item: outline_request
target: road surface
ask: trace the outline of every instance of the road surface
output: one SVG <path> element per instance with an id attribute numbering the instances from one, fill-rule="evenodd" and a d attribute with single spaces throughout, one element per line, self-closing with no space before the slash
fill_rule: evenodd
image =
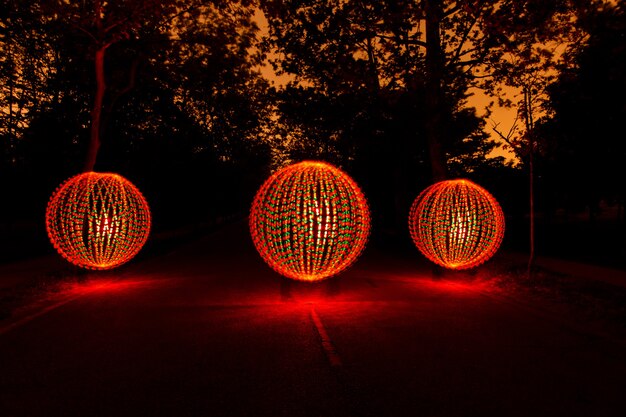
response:
<path id="1" fill-rule="evenodd" d="M 256 255 L 243 223 L 237 223 L 162 256 L 143 258 L 115 272 L 97 275 L 65 292 L 45 310 L 4 330 L 0 335 L 0 417 L 45 416 L 290 416 L 496 416 L 501 417 L 574 416 L 626 416 L 626 357 L 623 343 L 582 329 L 567 318 L 543 314 L 541 306 L 490 295 L 481 284 L 449 277 L 433 278 L 416 250 L 414 259 L 368 251 L 356 265 L 337 279 L 316 285 L 287 284 Z"/>

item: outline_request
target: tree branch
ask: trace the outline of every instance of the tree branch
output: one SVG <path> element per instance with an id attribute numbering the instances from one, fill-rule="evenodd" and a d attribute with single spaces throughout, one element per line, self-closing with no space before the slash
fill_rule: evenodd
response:
<path id="1" fill-rule="evenodd" d="M 467 28 L 464 32 L 457 48 L 454 54 L 454 58 L 453 58 L 452 62 L 455 62 L 459 60 L 461 56 L 461 53 L 463 49 L 471 31 L 480 17 L 480 14 L 477 14 L 471 22 L 467 27 Z M 478 48 L 473 48 L 476 49 Z"/>
<path id="2" fill-rule="evenodd" d="M 472 59 L 470 60 L 453 62 L 450 64 L 457 66 L 472 66 L 481 63 L 481 60 L 479 59 Z"/>
<path id="3" fill-rule="evenodd" d="M 412 37 L 408 37 L 407 39 L 407 43 L 417 45 L 425 48 L 427 47 L 427 43 L 418 39 L 414 38 L 417 36 L 422 32 L 418 31 L 417 34 L 413 35 Z"/>
<path id="4" fill-rule="evenodd" d="M 519 114 L 516 114 L 515 119 L 511 127 L 506 135 L 499 130 L 498 131 L 498 127 L 501 123 L 496 123 L 490 119 L 492 123 L 492 130 L 504 141 L 514 149 L 516 149 L 512 142 L 512 138 L 514 134 L 517 129 L 517 125 L 519 118 Z"/>
<path id="5" fill-rule="evenodd" d="M 447 10 L 443 12 L 443 17 L 445 18 L 457 12 L 461 7 L 459 3 L 460 2 L 454 2 L 456 3 Z"/>

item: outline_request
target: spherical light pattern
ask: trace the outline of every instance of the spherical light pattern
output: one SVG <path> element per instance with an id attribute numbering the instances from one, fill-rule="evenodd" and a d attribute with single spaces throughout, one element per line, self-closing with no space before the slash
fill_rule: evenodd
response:
<path id="1" fill-rule="evenodd" d="M 491 258 L 499 247 L 503 238 L 505 226 L 504 216 L 500 205 L 487 190 L 468 180 L 458 179 L 439 182 L 425 189 L 416 199 L 411 208 L 409 219 L 409 225 L 411 236 L 418 249 L 430 260 L 444 267 L 452 269 L 467 269 L 477 266 Z"/>
<path id="2" fill-rule="evenodd" d="M 357 185 L 347 174 L 335 167 L 323 162 L 305 161 L 284 168 L 276 172 L 265 182 L 257 193 L 253 203 L 249 219 L 252 238 L 259 253 L 272 268 L 284 276 L 301 281 L 318 281 L 341 272 L 353 263 L 364 249 L 370 230 L 370 215 L 365 197 Z"/>
<path id="3" fill-rule="evenodd" d="M 108 269 L 116 267 L 132 259 L 140 250 L 148 238 L 151 222 L 150 210 L 145 199 L 139 190 L 128 180 L 118 174 L 89 172 L 72 177 L 58 187 L 50 199 L 46 213 L 46 224 L 49 237 L 56 250 L 71 263 L 89 269 Z"/>

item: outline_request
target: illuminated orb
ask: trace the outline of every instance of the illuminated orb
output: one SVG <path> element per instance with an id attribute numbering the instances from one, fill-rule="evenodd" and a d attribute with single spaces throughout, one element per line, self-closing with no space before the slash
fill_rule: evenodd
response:
<path id="1" fill-rule="evenodd" d="M 365 197 L 353 179 L 334 166 L 322 162 L 306 161 L 283 168 L 276 172 L 262 185 L 253 202 L 249 219 L 252 238 L 258 251 L 266 262 L 279 273 L 289 278 L 309 282 L 321 280 L 336 274 L 350 266 L 364 249 L 370 230 L 370 215 Z"/>
<path id="2" fill-rule="evenodd" d="M 504 217 L 501 207 L 492 195 L 483 188 L 468 180 L 459 179 L 439 182 L 425 189 L 416 199 L 411 208 L 409 219 L 409 225 L 411 236 L 418 249 L 429 259 L 437 264 L 450 269 L 467 269 L 477 266 L 491 258 L 499 247 L 503 238 L 505 226 Z"/>
<path id="3" fill-rule="evenodd" d="M 118 174 L 89 172 L 72 177 L 59 186 L 51 197 L 46 210 L 46 224 L 49 237 L 56 250 L 71 263 L 84 268 L 102 270 L 116 267 L 132 259 L 140 250 L 148 238 L 151 222 L 150 210 L 143 194 L 130 182 Z"/>

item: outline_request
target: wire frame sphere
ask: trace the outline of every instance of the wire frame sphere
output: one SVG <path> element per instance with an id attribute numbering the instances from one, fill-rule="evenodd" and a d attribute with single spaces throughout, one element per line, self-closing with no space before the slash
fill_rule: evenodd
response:
<path id="1" fill-rule="evenodd" d="M 468 269 L 479 265 L 491 258 L 500 246 L 504 235 L 505 223 L 502 209 L 494 197 L 483 188 L 468 180 L 457 179 L 439 182 L 425 189 L 416 199 L 411 208 L 409 219 L 409 225 L 411 236 L 418 249 L 431 261 L 441 266 L 452 269 Z"/>
<path id="2" fill-rule="evenodd" d="M 128 180 L 118 174 L 89 172 L 72 177 L 59 186 L 50 199 L 46 213 L 46 223 L 48 235 L 55 249 L 68 261 L 80 267 L 99 270 L 114 268 L 132 259 L 140 250 L 148 238 L 151 222 L 150 210 L 145 199 L 139 190 Z"/>
<path id="3" fill-rule="evenodd" d="M 370 227 L 370 215 L 365 197 L 353 179 L 334 166 L 322 162 L 306 161 L 283 168 L 272 175 L 262 186 L 257 193 L 252 206 L 249 221 L 252 238 L 257 250 L 266 262 L 277 272 L 291 279 L 313 282 L 335 275 L 349 267 L 358 257 L 366 245 Z"/>

